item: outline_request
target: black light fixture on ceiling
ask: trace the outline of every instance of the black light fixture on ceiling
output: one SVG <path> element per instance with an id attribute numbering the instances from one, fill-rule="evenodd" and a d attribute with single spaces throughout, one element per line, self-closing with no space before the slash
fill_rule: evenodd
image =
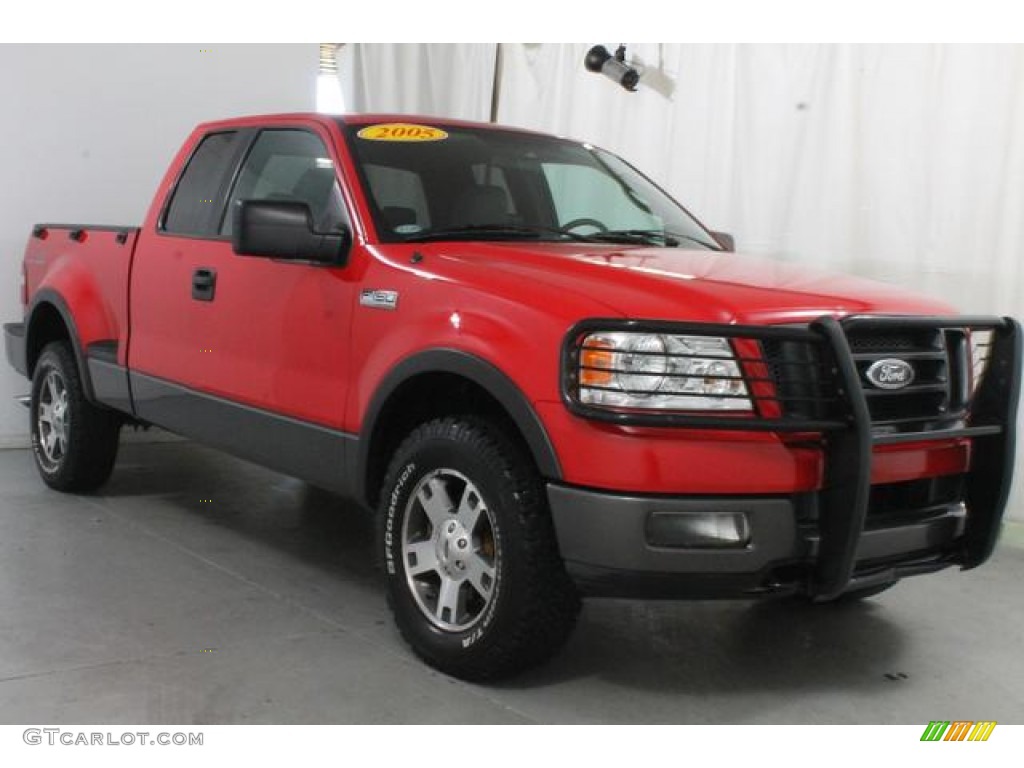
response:
<path id="1" fill-rule="evenodd" d="M 620 44 L 613 56 L 603 45 L 593 46 L 587 53 L 584 59 L 584 66 L 589 71 L 602 74 L 620 85 L 628 91 L 636 91 L 640 78 L 640 74 L 637 69 L 625 63 L 625 44 Z"/>

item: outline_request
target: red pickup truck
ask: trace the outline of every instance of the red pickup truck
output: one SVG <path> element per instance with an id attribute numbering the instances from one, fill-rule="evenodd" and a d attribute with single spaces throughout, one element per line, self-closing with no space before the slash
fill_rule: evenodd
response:
<path id="1" fill-rule="evenodd" d="M 38 471 L 49 487 L 84 492 L 102 485 L 113 469 L 122 424 L 156 425 L 359 500 L 379 516 L 381 557 L 396 625 L 418 655 L 443 671 L 471 680 L 511 674 L 552 656 L 573 627 L 582 596 L 729 597 L 794 594 L 819 602 L 874 594 L 908 575 L 982 564 L 995 546 L 1011 480 L 1021 355 L 1021 327 L 1011 318 L 957 316 L 949 307 L 885 285 L 731 252 L 731 237 L 709 231 L 655 184 L 618 157 L 586 143 L 489 125 L 388 115 L 276 115 L 203 124 L 192 133 L 172 163 L 140 228 L 45 224 L 34 227 L 24 261 L 23 322 L 4 326 L 8 360 L 31 380 L 30 429 Z"/>

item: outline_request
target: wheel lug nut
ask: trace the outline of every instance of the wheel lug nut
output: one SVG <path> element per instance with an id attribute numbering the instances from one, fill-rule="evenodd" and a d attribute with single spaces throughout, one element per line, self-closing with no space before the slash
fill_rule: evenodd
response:
<path id="1" fill-rule="evenodd" d="M 455 562 L 456 568 L 461 571 L 465 569 L 465 564 L 463 561 L 459 560 Z"/>
<path id="2" fill-rule="evenodd" d="M 454 522 L 450 523 L 449 522 L 448 528 L 449 529 L 447 529 L 449 533 L 453 533 L 455 531 L 456 527 Z"/>
<path id="3" fill-rule="evenodd" d="M 465 539 L 459 539 L 457 543 L 457 546 L 461 549 L 465 549 L 467 546 L 467 540 Z"/>

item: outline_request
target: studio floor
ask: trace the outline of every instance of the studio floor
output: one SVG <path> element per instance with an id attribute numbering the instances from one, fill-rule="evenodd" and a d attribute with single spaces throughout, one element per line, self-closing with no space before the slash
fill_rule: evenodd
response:
<path id="1" fill-rule="evenodd" d="M 569 645 L 550 665 L 513 681 L 491 686 L 469 685 L 434 672 L 412 657 L 392 627 L 374 562 L 372 522 L 355 507 L 304 484 L 185 441 L 124 444 L 112 481 L 94 496 L 64 496 L 42 486 L 27 450 L 0 450 L 0 723 L 616 723 L 924 723 L 938 719 L 1024 723 L 1024 665 L 1020 661 L 1024 622 L 1020 587 L 1024 571 L 1024 525 L 1008 525 L 992 563 L 971 573 L 947 572 L 909 580 L 873 600 L 849 606 L 806 606 L 789 603 L 588 601 Z"/>

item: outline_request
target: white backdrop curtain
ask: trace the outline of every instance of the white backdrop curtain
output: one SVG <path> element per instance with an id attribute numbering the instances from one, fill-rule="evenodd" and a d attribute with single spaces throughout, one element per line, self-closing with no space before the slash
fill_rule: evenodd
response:
<path id="1" fill-rule="evenodd" d="M 1024 47 L 995 45 L 628 45 L 628 58 L 644 70 L 639 91 L 631 94 L 581 65 L 589 44 L 501 44 L 497 122 L 553 132 L 592 142 L 617 153 L 650 175 L 709 226 L 735 234 L 738 249 L 827 266 L 891 282 L 947 300 L 963 311 L 1024 316 L 1024 87 Z M 488 119 L 493 69 L 458 66 L 446 75 L 430 69 L 428 93 L 417 93 L 416 56 L 453 56 L 433 45 L 399 46 L 353 45 L 346 53 L 359 61 L 362 93 L 373 93 L 397 111 L 419 110 L 425 102 L 431 113 L 466 117 L 473 99 L 477 119 Z M 447 91 L 465 87 L 456 113 L 439 111 L 457 96 Z M 358 91 L 348 88 L 345 102 L 363 110 Z M 1024 491 L 1019 482 L 1015 515 L 1024 518 Z M 1018 477 L 1024 479 L 1024 457 L 1018 456 Z M 385 64 L 397 47 L 401 59 Z"/>
<path id="2" fill-rule="evenodd" d="M 344 102 L 348 110 L 362 112 L 401 112 L 482 121 L 490 120 L 496 51 L 496 43 L 481 44 L 343 44 L 338 53 L 338 76 L 341 82 Z"/>
<path id="3" fill-rule="evenodd" d="M 953 301 L 964 310 L 1024 314 L 1024 288 L 1020 263 L 1024 231 L 1024 46 L 638 45 L 627 50 L 647 67 L 639 93 L 631 94 L 582 68 L 585 45 L 504 45 L 498 121 L 575 136 L 619 152 L 653 176 L 708 223 L 735 232 L 740 248 L 837 267 L 910 286 Z"/>

